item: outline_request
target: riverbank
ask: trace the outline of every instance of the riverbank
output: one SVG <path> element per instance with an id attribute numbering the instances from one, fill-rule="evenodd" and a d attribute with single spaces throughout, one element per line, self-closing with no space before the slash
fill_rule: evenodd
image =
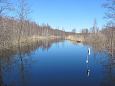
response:
<path id="1" fill-rule="evenodd" d="M 9 49 L 13 48 L 14 47 L 19 47 L 19 44 L 20 44 L 21 47 L 34 43 L 37 41 L 48 41 L 58 39 L 64 39 L 62 37 L 58 36 L 46 36 L 48 37 L 44 36 L 32 36 L 34 37 L 22 38 L 21 37 L 20 43 L 17 41 L 19 40 L 15 40 L 9 43 L 8 42 L 0 45 L 0 50 Z"/>
<path id="2" fill-rule="evenodd" d="M 84 38 L 81 36 L 77 36 L 73 35 L 65 36 L 61 37 L 63 36 L 55 36 L 51 35 L 53 36 L 34 36 L 30 37 L 26 38 L 28 37 L 24 38 L 21 37 L 20 41 L 20 45 L 23 46 L 25 46 L 29 44 L 33 43 L 37 41 L 44 40 L 51 40 L 60 39 L 67 40 L 79 43 L 83 43 L 84 42 Z M 0 45 L 0 50 L 3 49 L 8 49 L 14 47 L 19 47 L 19 43 L 18 40 L 13 40 L 13 41 L 5 43 Z"/>
<path id="3" fill-rule="evenodd" d="M 79 43 L 83 43 L 85 41 L 83 37 L 81 36 L 72 35 L 68 36 L 64 39 L 72 41 Z"/>

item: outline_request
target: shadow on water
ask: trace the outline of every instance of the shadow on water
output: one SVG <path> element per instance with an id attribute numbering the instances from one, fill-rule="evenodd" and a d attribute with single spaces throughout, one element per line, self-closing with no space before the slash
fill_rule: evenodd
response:
<path id="1" fill-rule="evenodd" d="M 31 43 L 26 43 L 26 45 L 25 46 L 21 46 L 13 47 L 10 49 L 8 49 L 0 50 L 0 86 L 28 86 L 27 82 L 29 81 L 27 80 L 32 78 L 27 75 L 32 74 L 29 72 L 29 68 L 30 69 L 33 62 L 35 62 L 31 60 L 33 59 L 29 59 L 27 58 L 31 58 L 31 53 L 37 49 L 41 48 L 43 50 L 49 51 L 48 50 L 52 45 L 52 44 L 61 42 L 64 40 L 60 39 L 53 39 L 49 40 L 44 40 L 34 41 L 36 42 L 29 44 Z M 14 71 L 18 72 L 16 73 L 16 75 Z M 16 81 L 17 79 L 18 81 L 18 82 Z"/>

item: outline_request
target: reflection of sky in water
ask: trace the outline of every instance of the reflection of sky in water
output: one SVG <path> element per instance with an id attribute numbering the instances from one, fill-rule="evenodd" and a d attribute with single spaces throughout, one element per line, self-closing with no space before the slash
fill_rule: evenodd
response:
<path id="1" fill-rule="evenodd" d="M 6 71 L 0 72 L 2 73 L 3 81 L 4 82 L 11 85 L 12 84 L 19 86 L 21 85 L 26 86 L 24 85 L 31 86 L 33 85 L 38 86 L 78 86 L 76 85 L 83 86 L 99 86 L 104 83 L 106 82 L 106 72 L 105 68 L 107 68 L 103 65 L 107 65 L 108 61 L 108 55 L 103 52 L 98 53 L 94 53 L 92 48 L 89 46 L 88 46 L 81 44 L 76 44 L 76 45 L 68 41 L 63 42 L 55 43 L 50 47 L 51 48 L 45 50 L 41 48 L 39 48 L 33 51 L 28 55 L 24 55 L 20 56 L 19 55 L 14 58 L 13 58 L 12 62 L 15 62 L 15 64 L 12 64 L 8 71 L 4 72 Z M 86 62 L 87 57 L 88 53 L 88 48 L 90 47 L 91 49 L 91 55 L 89 55 L 88 60 L 88 65 Z M 112 82 L 108 81 L 108 85 L 109 84 Z M 115 83 L 114 82 L 113 86 L 115 85 Z"/>

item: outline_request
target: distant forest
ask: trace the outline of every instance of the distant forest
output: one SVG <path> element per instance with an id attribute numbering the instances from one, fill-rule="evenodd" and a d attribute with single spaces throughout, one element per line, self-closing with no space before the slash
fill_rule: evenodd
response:
<path id="1" fill-rule="evenodd" d="M 74 29 L 70 32 L 65 32 L 64 29 L 61 30 L 53 28 L 50 25 L 46 24 L 40 25 L 33 21 L 30 21 L 28 17 L 30 16 L 28 15 L 32 13 L 31 9 L 28 5 L 27 2 L 28 4 L 27 0 L 16 0 L 18 4 L 17 4 L 16 8 L 10 1 L 11 0 L 0 0 L 0 49 L 17 44 L 19 45 L 23 42 L 28 41 L 26 40 L 32 41 L 33 37 L 35 39 L 36 37 L 39 41 L 39 39 L 59 38 L 63 38 L 63 39 L 70 35 L 75 36 L 70 38 L 71 40 L 73 37 L 75 41 L 78 37 L 78 33 L 77 34 L 75 29 Z M 92 45 L 92 46 L 95 45 L 94 47 L 98 47 L 97 46 L 101 48 L 107 49 L 111 52 L 115 52 L 115 0 L 104 0 L 107 1 L 103 4 L 103 8 L 106 9 L 105 19 L 109 21 L 108 22 L 103 28 L 99 29 L 97 25 L 96 20 L 94 20 L 94 26 L 93 24 L 91 30 L 87 29 L 82 29 L 81 33 L 79 33 L 79 35 L 83 37 L 84 39 L 84 43 L 86 43 Z M 16 16 L 14 17 L 6 15 L 10 13 L 10 11 L 13 15 L 13 11 Z"/>
<path id="2" fill-rule="evenodd" d="M 11 46 L 17 43 L 20 43 L 25 41 L 26 40 L 31 40 L 33 38 L 37 38 L 41 37 L 41 38 L 45 37 L 49 38 L 47 37 L 52 37 L 54 38 L 59 37 L 63 38 L 68 35 L 72 34 L 73 33 L 65 32 L 63 28 L 63 30 L 56 29 L 51 27 L 50 25 L 46 24 L 40 25 L 35 22 L 29 20 L 28 17 L 28 16 L 30 13 L 31 12 L 29 6 L 28 8 L 27 0 L 15 0 L 18 1 L 18 6 L 16 7 L 15 8 L 11 2 L 10 4 L 10 0 L 0 0 L 0 48 L 5 47 Z M 16 12 L 14 13 L 18 16 L 14 17 L 9 16 L 6 14 L 11 12 Z"/>

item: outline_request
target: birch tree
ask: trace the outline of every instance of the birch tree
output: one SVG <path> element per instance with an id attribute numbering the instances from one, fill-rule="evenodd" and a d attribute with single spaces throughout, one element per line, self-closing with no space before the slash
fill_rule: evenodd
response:
<path id="1" fill-rule="evenodd" d="M 22 31 L 24 28 L 24 21 L 26 21 L 30 12 L 30 9 L 28 5 L 27 0 L 18 0 L 18 6 L 17 10 L 19 10 L 17 12 L 20 24 L 19 25 L 18 36 L 19 34 L 18 43 L 22 42 L 21 41 L 21 37 L 24 33 Z"/>

